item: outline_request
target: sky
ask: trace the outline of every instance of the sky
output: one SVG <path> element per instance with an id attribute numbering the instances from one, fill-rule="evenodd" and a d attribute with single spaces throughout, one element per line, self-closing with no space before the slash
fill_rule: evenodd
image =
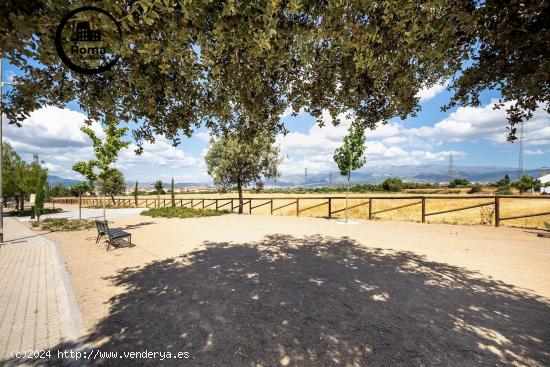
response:
<path id="1" fill-rule="evenodd" d="M 440 110 L 449 101 L 451 94 L 446 88 L 446 81 L 440 83 L 419 92 L 421 110 L 416 117 L 410 117 L 404 120 L 394 119 L 372 131 L 367 131 L 366 157 L 368 163 L 359 171 L 367 172 L 381 166 L 397 165 L 447 164 L 451 153 L 456 166 L 483 166 L 516 168 L 518 164 L 519 143 L 506 142 L 507 124 L 505 109 L 495 110 L 492 105 L 500 98 L 498 91 L 486 91 L 481 96 L 481 105 L 477 107 L 458 107 L 446 112 Z M 46 106 L 31 113 L 20 128 L 10 124 L 4 115 L 4 137 L 24 160 L 31 161 L 33 154 L 38 154 L 51 174 L 65 178 L 84 179 L 70 168 L 77 160 L 86 160 L 92 157 L 91 141 L 80 130 L 86 117 L 74 102 L 62 109 L 52 106 Z M 176 182 L 211 183 L 203 158 L 209 146 L 209 132 L 204 127 L 197 130 L 191 138 L 184 137 L 179 147 L 172 147 L 171 142 L 158 135 L 155 144 L 145 144 L 143 155 L 135 156 L 136 145 L 129 132 L 127 138 L 132 144 L 121 152 L 116 167 L 121 169 L 127 181 L 153 182 L 159 179 L 166 183 L 173 177 Z M 286 112 L 280 117 L 289 131 L 286 136 L 280 136 L 276 139 L 283 158 L 280 167 L 281 175 L 302 174 L 306 167 L 311 174 L 319 173 L 338 172 L 332 158 L 335 149 L 340 146 L 351 121 L 343 116 L 340 126 L 333 126 L 328 112 L 322 115 L 326 125 L 319 129 L 314 118 L 305 112 L 294 116 Z M 540 108 L 535 113 L 533 118 L 525 123 L 525 151 L 524 168 L 537 169 L 543 166 L 550 166 L 550 116 Z M 10 82 L 18 70 L 4 61 L 2 80 Z M 101 135 L 101 126 L 95 122 L 91 127 Z"/>

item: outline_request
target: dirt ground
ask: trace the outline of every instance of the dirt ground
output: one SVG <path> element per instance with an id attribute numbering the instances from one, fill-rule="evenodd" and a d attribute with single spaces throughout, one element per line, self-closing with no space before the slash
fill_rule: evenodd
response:
<path id="1" fill-rule="evenodd" d="M 367 221 L 345 224 L 328 219 L 266 216 L 232 216 L 186 219 L 170 219 L 139 216 L 115 220 L 112 226 L 131 232 L 134 246 L 105 250 L 105 243 L 95 244 L 95 230 L 46 234 L 60 244 L 88 332 L 82 341 L 105 351 L 189 351 L 190 360 L 134 360 L 133 365 L 254 366 L 278 366 L 495 365 L 550 366 L 550 239 L 537 237 L 537 231 L 513 228 Z M 107 359 L 94 361 L 94 365 L 127 365 L 128 361 Z"/>

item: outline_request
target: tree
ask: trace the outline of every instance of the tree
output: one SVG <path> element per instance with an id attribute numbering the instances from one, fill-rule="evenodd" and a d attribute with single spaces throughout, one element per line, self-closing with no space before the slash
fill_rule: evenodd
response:
<path id="1" fill-rule="evenodd" d="M 348 201 L 350 180 L 352 172 L 362 167 L 366 163 L 365 150 L 366 149 L 365 144 L 366 138 L 363 129 L 357 126 L 351 125 L 348 130 L 348 135 L 345 136 L 343 140 L 343 145 L 335 150 L 333 158 L 337 165 L 342 176 L 347 176 L 346 204 L 345 217 L 346 223 L 348 216 Z"/>
<path id="2" fill-rule="evenodd" d="M 272 135 L 260 134 L 253 136 L 246 134 L 241 134 L 242 131 L 238 131 L 233 134 L 217 137 L 212 140 L 210 147 L 205 157 L 208 173 L 213 179 L 215 184 L 227 188 L 236 185 L 239 197 L 239 214 L 243 214 L 243 201 L 242 190 L 251 183 L 274 178 L 279 177 L 278 166 L 280 161 L 279 156 L 279 148 L 273 145 L 274 139 Z"/>
<path id="3" fill-rule="evenodd" d="M 505 174 L 504 178 L 496 182 L 496 186 L 503 187 L 509 186 L 511 182 L 508 174 Z"/>
<path id="4" fill-rule="evenodd" d="M 46 104 L 62 105 L 77 99 L 90 118 L 107 123 L 122 121 L 136 122 L 135 135 L 138 141 L 153 140 L 156 133 L 179 142 L 178 133 L 190 134 L 203 121 L 213 130 L 235 121 L 232 116 L 235 109 L 254 120 L 282 129 L 279 117 L 287 107 L 295 111 L 305 108 L 321 122 L 324 109 L 334 117 L 351 110 L 360 126 L 371 128 L 392 118 L 414 114 L 419 110 L 417 91 L 452 76 L 456 92 L 449 106 L 479 104 L 479 92 L 489 88 L 498 88 L 509 114 L 512 134 L 518 119 L 526 117 L 540 103 L 548 104 L 550 99 L 547 85 L 548 55 L 548 2 L 446 1 L 359 3 L 351 1 L 301 2 L 297 1 L 269 2 L 254 0 L 243 2 L 195 2 L 184 5 L 164 1 L 102 2 L 102 6 L 120 21 L 124 37 L 114 50 L 122 56 L 113 69 L 101 75 L 88 76 L 72 72 L 61 63 L 55 52 L 52 28 L 74 6 L 70 1 L 7 1 L 0 4 L 0 52 L 13 64 L 22 68 L 23 74 L 16 77 L 17 85 L 8 93 L 6 111 L 11 123 L 19 123 L 33 110 Z"/>
<path id="5" fill-rule="evenodd" d="M 124 193 L 126 189 L 126 183 L 123 174 L 120 170 L 116 169 L 112 169 L 104 180 L 98 182 L 97 187 L 100 192 L 111 197 L 114 206 L 115 202 L 114 195 L 118 195 Z"/>
<path id="6" fill-rule="evenodd" d="M 37 179 L 37 183 L 35 191 L 34 212 L 38 222 L 40 221 L 40 217 L 43 213 L 45 197 L 45 191 L 47 183 L 47 170 L 44 169 L 39 171 Z"/>
<path id="7" fill-rule="evenodd" d="M 157 205 L 160 206 L 160 194 L 165 192 L 164 191 L 163 188 L 163 184 L 161 180 L 157 180 L 154 185 L 157 196 Z"/>
<path id="8" fill-rule="evenodd" d="M 114 124 L 109 124 L 104 128 L 105 136 L 103 142 L 90 127 L 86 126 L 81 127 L 81 130 L 91 139 L 95 156 L 95 158 L 87 162 L 81 161 L 74 164 L 72 168 L 73 170 L 82 174 L 89 181 L 93 183 L 100 182 L 104 183 L 109 177 L 114 170 L 111 166 L 117 159 L 118 154 L 121 149 L 129 146 L 130 142 L 121 140 L 128 129 L 125 127 L 119 128 Z M 105 192 L 103 192 L 103 219 L 106 220 L 105 205 Z"/>
<path id="9" fill-rule="evenodd" d="M 172 177 L 171 184 L 171 206 L 174 207 L 175 207 L 175 191 L 174 184 L 174 180 Z"/>
<path id="10" fill-rule="evenodd" d="M 3 203 L 6 204 L 5 198 L 13 197 L 16 198 L 16 206 L 19 210 L 19 199 L 18 195 L 20 192 L 20 186 L 21 182 L 18 178 L 22 169 L 23 169 L 24 163 L 8 142 L 3 142 L 2 151 L 3 149 L 3 162 L 2 171 L 3 176 L 2 185 L 4 198 Z"/>
<path id="11" fill-rule="evenodd" d="M 79 220 L 83 219 L 82 218 L 81 212 L 82 204 L 82 194 L 86 193 L 87 192 L 93 192 L 94 188 L 92 183 L 88 182 L 81 182 L 71 186 L 70 191 L 72 195 L 77 196 L 78 196 L 79 200 Z"/>
<path id="12" fill-rule="evenodd" d="M 521 192 L 519 193 L 524 193 L 530 190 L 535 187 L 535 180 L 532 176 L 528 175 L 523 175 L 519 180 L 515 182 L 515 183 L 516 188 Z"/>
<path id="13" fill-rule="evenodd" d="M 456 178 L 450 182 L 448 186 L 449 188 L 466 187 L 470 185 L 470 181 L 464 178 Z"/>
<path id="14" fill-rule="evenodd" d="M 136 180 L 133 193 L 134 199 L 134 203 L 137 208 L 138 205 L 138 193 L 139 195 L 138 187 L 138 183 Z"/>
<path id="15" fill-rule="evenodd" d="M 159 195 L 164 191 L 163 188 L 163 184 L 161 180 L 157 180 L 154 185 L 155 191 L 157 195 Z"/>
<path id="16" fill-rule="evenodd" d="M 403 188 L 404 184 L 401 179 L 395 178 L 388 178 L 382 183 L 382 187 L 384 191 L 396 192 L 400 192 Z"/>
<path id="17" fill-rule="evenodd" d="M 60 183 L 59 183 L 51 187 L 50 193 L 52 197 L 65 197 L 71 195 L 71 189 L 67 187 Z"/>

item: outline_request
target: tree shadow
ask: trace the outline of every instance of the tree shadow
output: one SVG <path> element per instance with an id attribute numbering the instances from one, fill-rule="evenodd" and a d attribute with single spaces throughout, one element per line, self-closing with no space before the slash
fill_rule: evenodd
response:
<path id="1" fill-rule="evenodd" d="M 126 225 L 126 226 L 121 229 L 125 230 L 134 229 L 142 228 L 142 227 L 155 224 L 155 222 L 149 221 L 147 222 L 141 222 L 139 223 Z"/>
<path id="2" fill-rule="evenodd" d="M 105 352 L 140 351 L 189 352 L 190 360 L 97 359 L 83 363 L 92 365 L 119 365 L 138 364 L 213 366 L 330 366 L 447 365 L 451 366 L 506 365 L 550 365 L 550 302 L 525 291 L 462 268 L 430 261 L 411 252 L 391 251 L 361 246 L 352 239 L 315 236 L 300 238 L 284 235 L 271 235 L 258 242 L 241 244 L 206 243 L 206 248 L 175 258 L 150 263 L 142 267 L 124 269 L 107 280 L 114 285 L 124 287 L 126 291 L 110 300 L 110 312 L 80 343 Z"/>

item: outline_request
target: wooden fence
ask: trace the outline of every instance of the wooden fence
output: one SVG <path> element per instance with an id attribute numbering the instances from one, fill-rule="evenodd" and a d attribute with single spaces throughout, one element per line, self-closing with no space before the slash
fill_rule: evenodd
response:
<path id="1" fill-rule="evenodd" d="M 500 196 L 485 195 L 425 196 L 352 196 L 349 200 L 363 200 L 363 202 L 349 206 L 348 211 L 363 206 L 368 206 L 368 218 L 373 219 L 376 215 L 418 205 L 421 209 L 420 219 L 422 223 L 426 223 L 426 218 L 432 216 L 476 208 L 490 206 L 494 207 L 494 224 L 498 227 L 501 221 L 550 215 L 550 211 L 510 216 L 501 216 L 501 201 L 508 199 L 541 200 L 549 200 L 550 196 L 522 196 L 518 195 Z M 253 210 L 262 207 L 269 207 L 269 212 L 272 216 L 274 212 L 282 209 L 295 207 L 294 211 L 296 216 L 309 210 L 326 206 L 326 218 L 333 218 L 334 214 L 344 212 L 345 208 L 333 210 L 333 201 L 344 200 L 345 196 L 335 196 L 331 197 L 275 197 L 271 198 L 257 197 L 243 197 L 243 212 L 253 215 Z M 174 200 L 174 206 L 183 207 L 235 211 L 238 207 L 238 198 L 179 198 Z M 168 207 L 172 205 L 172 200 L 168 198 L 158 199 L 138 199 L 136 204 L 134 198 L 118 198 L 112 199 L 106 198 L 106 205 L 110 207 Z M 426 210 L 427 202 L 434 200 L 487 200 L 481 203 L 455 208 L 429 212 Z M 383 200 L 415 200 L 414 202 L 378 210 L 374 210 L 375 202 Z M 82 199 L 82 206 L 102 206 L 104 198 L 86 197 Z M 78 198 L 54 198 L 52 202 L 62 204 L 78 204 Z M 312 205 L 307 205 L 307 201 L 323 201 Z"/>

